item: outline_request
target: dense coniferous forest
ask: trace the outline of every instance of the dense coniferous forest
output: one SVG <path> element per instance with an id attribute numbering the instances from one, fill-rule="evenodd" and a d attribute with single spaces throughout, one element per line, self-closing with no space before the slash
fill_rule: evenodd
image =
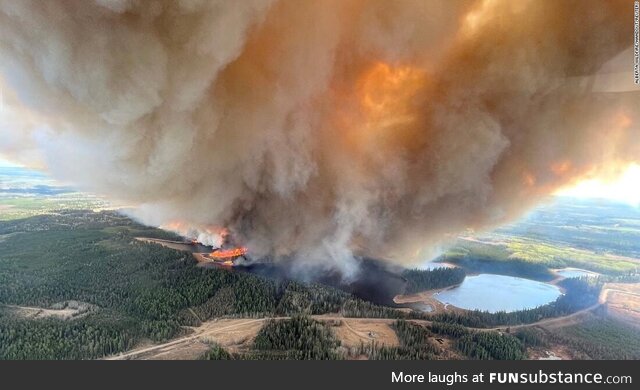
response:
<path id="1" fill-rule="evenodd" d="M 134 346 L 137 336 L 134 324 L 127 320 L 109 316 L 104 318 L 100 315 L 94 315 L 84 320 L 66 321 L 51 319 L 23 320 L 0 314 L 0 359 L 17 359 L 40 360 L 67 359 L 86 359 L 110 354 L 128 349 Z"/>
<path id="2" fill-rule="evenodd" d="M 307 284 L 218 268 L 199 267 L 191 254 L 136 240 L 138 236 L 179 239 L 170 233 L 140 225 L 113 212 L 74 211 L 0 223 L 0 359 L 88 359 L 110 355 L 130 349 L 142 341 L 163 341 L 187 332 L 185 326 L 197 326 L 203 321 L 221 317 L 263 317 L 292 316 L 291 320 L 269 321 L 259 333 L 250 352 L 234 356 L 215 344 L 204 359 L 333 359 L 349 357 L 327 326 L 307 316 L 332 312 L 347 317 L 399 318 L 393 325 L 401 344 L 397 347 L 364 343 L 356 352 L 374 359 L 436 359 L 442 356 L 433 334 L 449 337 L 457 351 L 468 358 L 487 359 L 519 359 L 524 357 L 524 348 L 556 343 L 570 346 L 578 356 L 588 358 L 638 358 L 640 344 L 635 331 L 616 322 L 604 321 L 577 325 L 552 334 L 531 330 L 517 331 L 516 336 L 492 331 L 473 331 L 466 327 L 477 328 L 532 323 L 544 318 L 564 315 L 595 305 L 603 282 L 597 278 L 567 279 L 559 283 L 567 292 L 554 302 L 534 309 L 508 313 L 492 313 L 474 311 L 441 313 L 432 315 L 416 312 L 407 313 L 374 304 L 337 289 L 318 284 Z M 409 292 L 448 286 L 462 280 L 465 273 L 457 268 L 432 271 L 408 270 L 404 274 Z M 68 319 L 48 318 L 29 318 L 20 311 L 22 307 L 55 309 L 67 306 L 70 301 L 84 308 Z M 435 319 L 430 328 L 408 321 L 403 318 Z M 622 275 L 611 281 L 636 281 L 637 275 Z"/>
<path id="3" fill-rule="evenodd" d="M 462 354 L 471 359 L 494 360 L 520 360 L 526 357 L 524 345 L 519 339 L 509 334 L 502 333 L 495 331 L 476 331 L 470 330 L 458 324 L 433 322 L 431 326 L 432 332 L 438 334 L 451 337 L 455 339 L 455 346 Z"/>
<path id="4" fill-rule="evenodd" d="M 433 321 L 430 328 L 433 333 L 452 337 L 457 338 L 461 337 L 468 334 L 468 329 L 464 326 L 455 323 L 451 323 L 439 322 Z"/>
<path id="5" fill-rule="evenodd" d="M 430 270 L 408 269 L 402 272 L 402 277 L 406 279 L 407 282 L 405 290 L 405 294 L 409 294 L 424 291 L 443 288 L 460 284 L 464 281 L 465 273 L 463 269 L 455 267 L 457 268 L 438 268 Z"/>
<path id="6" fill-rule="evenodd" d="M 0 223 L 0 231 L 3 235 L 0 244 L 0 304 L 48 308 L 65 301 L 74 300 L 89 304 L 92 309 L 70 320 L 26 320 L 0 307 L 0 338 L 3 342 L 0 358 L 46 357 L 42 355 L 16 354 L 18 342 L 22 351 L 44 350 L 47 358 L 62 359 L 93 358 L 126 350 L 140 340 L 162 341 L 179 335 L 182 325 L 194 325 L 215 317 L 245 317 L 282 316 L 301 314 L 342 313 L 352 316 L 403 316 L 401 312 L 366 302 L 334 288 L 277 280 L 224 269 L 199 267 L 191 254 L 136 240 L 138 235 L 175 239 L 172 234 L 139 225 L 113 212 L 94 213 L 88 211 L 36 217 Z M 89 349 L 73 350 L 58 344 L 60 336 L 65 331 L 93 346 Z"/>
<path id="7" fill-rule="evenodd" d="M 520 259 L 509 259 L 508 261 L 491 257 L 494 253 L 492 251 L 484 255 L 481 253 L 474 253 L 473 257 L 463 256 L 445 256 L 440 260 L 462 267 L 468 271 L 476 273 L 492 273 L 510 276 L 522 277 L 540 281 L 550 281 L 555 277 L 544 264 L 536 263 Z M 487 244 L 488 249 L 494 249 Z"/>
<path id="8" fill-rule="evenodd" d="M 202 356 L 202 360 L 231 360 L 235 359 L 235 357 L 218 344 L 215 344 Z"/>
<path id="9" fill-rule="evenodd" d="M 475 331 L 467 334 L 456 340 L 456 348 L 465 355 L 471 359 L 492 360 L 520 360 L 526 358 L 524 347 L 520 340 L 511 335 L 497 332 Z"/>
<path id="10" fill-rule="evenodd" d="M 640 359 L 640 334 L 637 328 L 607 317 L 594 316 L 593 318 L 581 323 L 550 331 L 535 327 L 522 329 L 515 333 L 516 337 L 520 339 L 526 347 L 547 347 L 558 344 L 566 347 L 573 355 L 574 359 L 595 359 L 612 360 L 629 359 L 636 360 Z"/>
<path id="11" fill-rule="evenodd" d="M 431 339 L 432 333 L 426 327 L 403 320 L 399 320 L 394 323 L 393 327 L 398 337 L 400 344 L 398 351 L 402 359 L 419 359 L 424 360 L 435 359 L 440 352 L 438 348 Z"/>
<path id="12" fill-rule="evenodd" d="M 202 359 L 207 360 L 332 360 L 340 359 L 344 356 L 338 349 L 341 343 L 335 337 L 330 328 L 324 323 L 314 320 L 307 316 L 295 316 L 290 319 L 272 319 L 266 322 L 256 336 L 249 351 L 231 354 L 219 345 L 215 344 L 203 355 Z"/>
<path id="13" fill-rule="evenodd" d="M 335 360 L 341 356 L 335 349 L 341 345 L 328 327 L 324 324 L 305 316 L 296 316 L 286 320 L 269 320 L 258 333 L 253 344 L 253 351 L 243 357 L 247 359 L 260 359 L 277 360 L 284 359 L 307 360 Z"/>
<path id="14" fill-rule="evenodd" d="M 517 337 L 495 331 L 472 331 L 460 325 L 434 322 L 429 328 L 404 320 L 399 320 L 393 325 L 400 342 L 400 347 L 393 347 L 375 344 L 361 345 L 357 352 L 366 355 L 369 359 L 384 360 L 427 360 L 440 358 L 441 352 L 435 341 L 436 335 L 449 337 L 453 339 L 455 348 L 465 357 L 472 359 L 520 360 L 526 357 L 523 343 Z"/>
<path id="15" fill-rule="evenodd" d="M 519 328 L 514 334 L 514 336 L 521 340 L 521 341 L 525 347 L 545 347 L 549 346 L 548 340 L 545 336 L 545 331 L 538 327 L 532 327 Z"/>

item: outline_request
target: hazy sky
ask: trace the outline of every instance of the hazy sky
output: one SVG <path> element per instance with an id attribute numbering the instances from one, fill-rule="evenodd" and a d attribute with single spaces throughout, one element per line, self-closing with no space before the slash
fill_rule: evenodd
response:
<path id="1" fill-rule="evenodd" d="M 9 167 L 18 166 L 14 163 L 12 163 L 12 162 L 5 159 L 0 155 L 0 167 Z"/>
<path id="2" fill-rule="evenodd" d="M 640 165 L 632 164 L 626 170 L 620 177 L 608 180 L 597 178 L 584 180 L 579 182 L 575 185 L 562 189 L 556 193 L 557 195 L 570 196 L 584 198 L 604 198 L 624 202 L 636 206 L 640 206 Z"/>
<path id="3" fill-rule="evenodd" d="M 562 196 L 567 196 L 581 198 L 603 198 L 626 203 L 638 207 L 640 206 L 640 165 L 631 164 L 623 174 L 616 178 L 605 179 L 601 178 L 596 178 L 583 180 L 575 184 L 559 190 L 554 194 Z M 0 154 L 0 167 L 14 167 L 20 165 L 10 161 L 5 158 Z"/>

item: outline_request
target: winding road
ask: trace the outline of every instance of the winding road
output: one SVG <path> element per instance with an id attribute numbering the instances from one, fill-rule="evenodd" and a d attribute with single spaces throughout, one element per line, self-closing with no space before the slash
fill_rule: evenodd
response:
<path id="1" fill-rule="evenodd" d="M 239 320 L 234 320 L 233 324 L 219 327 L 215 326 L 217 321 L 208 321 L 199 327 L 193 329 L 194 333 L 175 339 L 165 343 L 134 349 L 127 352 L 105 358 L 108 360 L 122 360 L 135 359 L 141 357 L 146 354 L 152 354 L 156 352 L 162 352 L 168 349 L 180 346 L 199 339 L 232 329 L 236 329 L 245 325 L 260 322 L 264 322 L 270 319 L 281 320 L 289 319 L 292 317 L 264 317 L 266 318 Z M 503 326 L 488 328 L 474 328 L 468 327 L 468 329 L 476 331 L 503 331 L 508 328 L 511 330 L 537 326 L 556 325 L 570 321 L 601 306 L 600 302 L 589 307 L 565 316 L 545 319 L 532 323 L 508 326 Z M 387 324 L 392 324 L 397 319 L 381 318 L 359 318 L 345 317 L 337 315 L 316 315 L 311 317 L 319 321 L 336 321 L 349 320 L 344 322 L 346 327 L 358 335 L 363 336 L 362 332 L 357 331 L 350 326 L 348 322 L 379 322 Z M 432 321 L 427 320 L 411 319 L 410 322 L 426 325 L 430 325 Z M 608 293 L 604 289 L 605 299 Z"/>

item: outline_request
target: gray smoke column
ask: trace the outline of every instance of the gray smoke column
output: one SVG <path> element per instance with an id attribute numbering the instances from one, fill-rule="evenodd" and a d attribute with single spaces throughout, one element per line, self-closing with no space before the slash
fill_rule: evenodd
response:
<path id="1" fill-rule="evenodd" d="M 628 50 L 632 42 L 632 1 L 550 1 L 298 0 L 188 1 L 84 0 L 46 1 L 0 1 L 0 79 L 4 100 L 0 126 L 0 153 L 49 170 L 56 177 L 136 207 L 135 215 L 147 224 L 162 225 L 181 223 L 198 231 L 225 227 L 256 256 L 288 257 L 349 271 L 353 252 L 406 263 L 428 257 L 431 250 L 466 228 L 481 229 L 509 221 L 561 186 L 604 169 L 614 169 L 640 159 L 638 125 L 639 89 L 612 92 L 601 76 L 612 59 Z"/>

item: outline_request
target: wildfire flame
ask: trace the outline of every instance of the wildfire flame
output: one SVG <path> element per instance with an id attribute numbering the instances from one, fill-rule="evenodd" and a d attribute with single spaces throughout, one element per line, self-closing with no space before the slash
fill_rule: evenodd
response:
<path id="1" fill-rule="evenodd" d="M 217 247 L 225 245 L 234 245 L 230 242 L 231 236 L 231 232 L 226 228 L 211 226 L 198 226 L 182 221 L 172 221 L 162 225 L 161 228 L 173 231 L 187 238 L 189 243 L 192 245 L 202 244 Z M 247 247 L 237 247 L 230 249 L 216 249 L 208 255 L 215 260 L 221 260 L 232 259 L 247 254 Z M 229 260 L 224 263 L 232 263 Z"/>
<path id="2" fill-rule="evenodd" d="M 228 259 L 237 257 L 245 255 L 247 252 L 247 248 L 243 247 L 237 247 L 239 248 L 227 249 L 219 249 L 214 251 L 210 253 L 210 256 L 215 259 Z"/>

